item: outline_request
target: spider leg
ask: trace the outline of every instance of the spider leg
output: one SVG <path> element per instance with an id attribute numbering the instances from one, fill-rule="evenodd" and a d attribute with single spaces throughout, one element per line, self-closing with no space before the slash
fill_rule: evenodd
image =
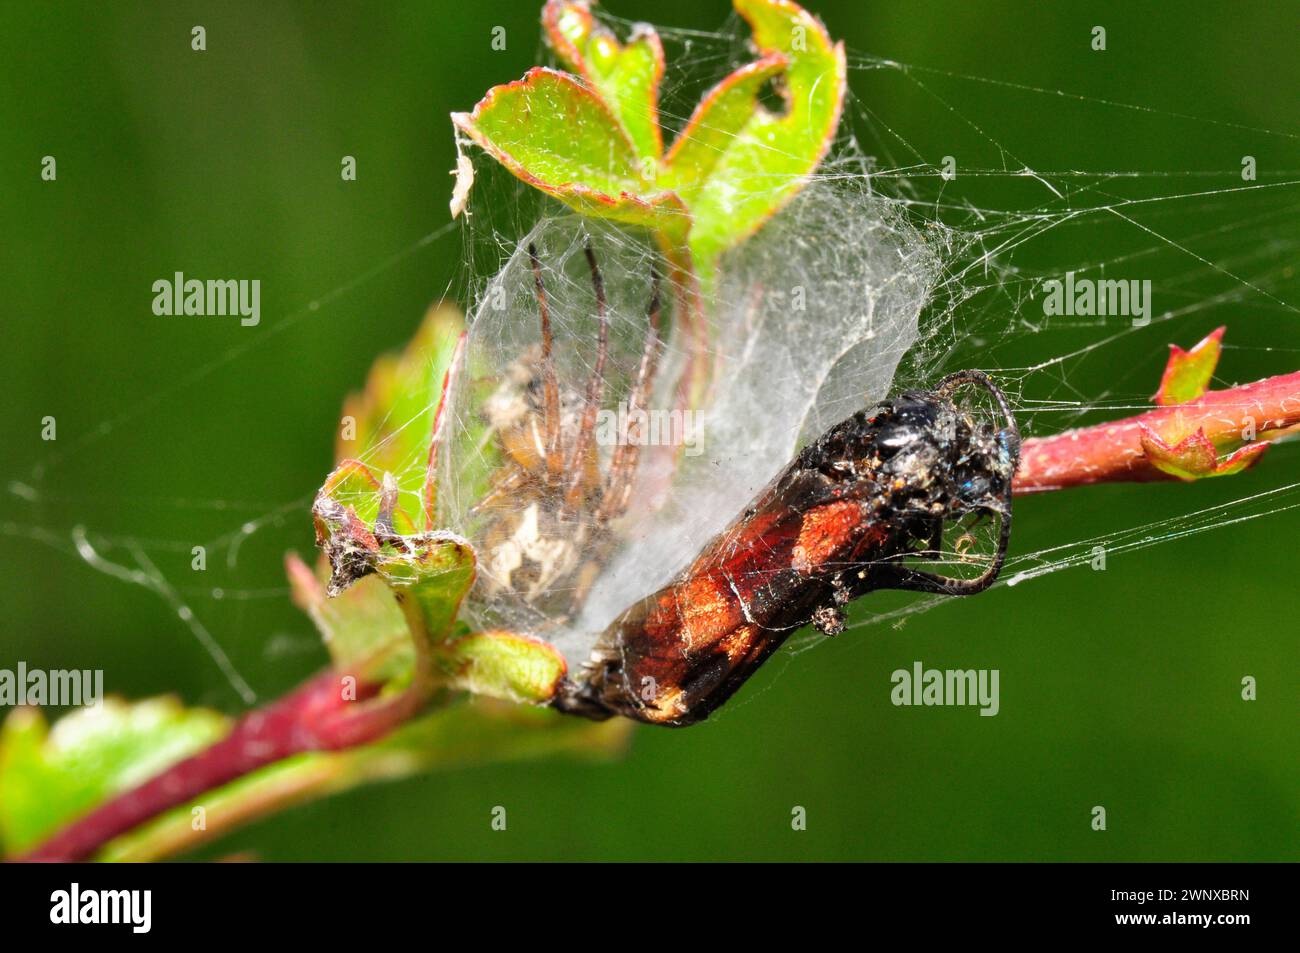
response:
<path id="1" fill-rule="evenodd" d="M 651 295 L 648 311 L 649 327 L 635 383 L 628 400 L 628 413 L 624 431 L 613 454 L 598 516 L 600 521 L 608 521 L 618 516 L 625 510 L 632 490 L 640 453 L 640 433 L 635 443 L 630 439 L 631 417 L 646 403 L 656 373 L 660 339 L 661 305 L 661 277 L 657 267 L 652 267 Z"/>
<path id="2" fill-rule="evenodd" d="M 553 489 L 560 487 L 563 472 L 559 388 L 553 360 L 553 338 L 547 297 L 542 277 L 540 262 L 534 245 L 530 243 L 528 250 L 539 308 L 542 340 L 542 365 L 545 423 L 545 435 L 544 462 L 547 485 Z"/>
<path id="3" fill-rule="evenodd" d="M 473 505 L 470 512 L 475 515 L 489 511 L 509 499 L 528 485 L 530 478 L 527 471 L 520 469 L 513 469 L 506 476 L 496 480 L 482 499 Z"/>
<path id="4" fill-rule="evenodd" d="M 576 438 L 570 465 L 569 483 L 565 496 L 565 510 L 570 513 L 576 510 L 581 501 L 583 488 L 587 474 L 587 458 L 592 448 L 597 417 L 604 385 L 604 372 L 608 357 L 608 323 L 607 304 L 603 279 L 589 241 L 585 248 L 585 254 L 590 268 L 596 303 L 598 319 L 598 334 L 596 358 L 587 386 L 584 410 Z"/>

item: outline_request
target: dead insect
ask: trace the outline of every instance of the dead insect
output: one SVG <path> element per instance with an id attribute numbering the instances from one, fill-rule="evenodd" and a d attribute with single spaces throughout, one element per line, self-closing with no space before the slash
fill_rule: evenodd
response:
<path id="1" fill-rule="evenodd" d="M 876 409 L 855 414 L 806 447 L 723 534 L 713 541 L 674 582 L 630 607 L 605 630 L 579 679 L 568 683 L 554 704 L 562 710 L 601 719 L 616 714 L 651 723 L 680 726 L 697 723 L 726 701 L 792 632 L 811 622 L 829 636 L 843 629 L 843 604 L 876 589 L 903 589 L 958 595 L 979 593 L 995 582 L 1005 558 L 1011 524 L 1011 483 L 1018 461 L 1019 433 L 1005 396 L 983 372 L 968 370 L 945 377 L 933 392 L 908 392 Z M 985 516 L 997 519 L 996 550 L 981 573 L 971 578 L 948 577 L 917 569 L 915 559 L 941 556 L 945 522 Z M 1005 423 L 999 430 L 953 402 L 954 391 L 969 383 L 984 388 L 993 397 Z"/>

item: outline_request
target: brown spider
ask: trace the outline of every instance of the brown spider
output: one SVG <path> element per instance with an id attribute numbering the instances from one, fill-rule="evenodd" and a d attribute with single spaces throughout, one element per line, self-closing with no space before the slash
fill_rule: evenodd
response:
<path id="1" fill-rule="evenodd" d="M 652 277 L 648 331 L 624 419 L 625 429 L 611 454 L 607 471 L 602 475 L 595 436 L 609 356 L 609 322 L 604 282 L 590 243 L 584 248 L 595 293 L 598 327 L 594 364 L 583 394 L 562 391 L 557 378 L 549 303 L 536 248 L 530 244 L 528 251 L 540 316 L 541 340 L 506 370 L 495 392 L 484 403 L 483 414 L 495 433 L 504 463 L 494 475 L 490 490 L 471 512 L 487 518 L 481 558 L 483 594 L 514 592 L 557 624 L 569 619 L 584 601 L 613 543 L 609 524 L 628 510 L 642 450 L 634 412 L 646 403 L 657 370 L 661 313 L 660 281 L 657 269 Z"/>

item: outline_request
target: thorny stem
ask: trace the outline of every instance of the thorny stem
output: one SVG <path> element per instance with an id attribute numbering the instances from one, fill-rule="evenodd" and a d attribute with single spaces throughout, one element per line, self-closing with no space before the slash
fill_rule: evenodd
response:
<path id="1" fill-rule="evenodd" d="M 389 700 L 372 700 L 378 686 L 358 685 L 358 701 L 344 701 L 339 674 L 331 670 L 318 675 L 282 699 L 242 717 L 227 736 L 204 751 L 175 764 L 147 782 L 112 799 L 60 831 L 18 861 L 70 861 L 87 859 L 112 839 L 196 797 L 291 756 L 314 751 L 345 749 L 377 740 L 414 716 L 426 697 L 410 690 Z M 1195 400 L 1157 409 L 1138 416 L 1024 441 L 1015 489 L 1019 495 L 1103 482 L 1171 479 L 1148 461 L 1141 444 L 1143 425 L 1172 442 L 1201 428 L 1214 444 L 1241 442 L 1246 417 L 1253 418 L 1260 439 L 1300 426 L 1300 371 L 1225 390 L 1208 392 Z"/>

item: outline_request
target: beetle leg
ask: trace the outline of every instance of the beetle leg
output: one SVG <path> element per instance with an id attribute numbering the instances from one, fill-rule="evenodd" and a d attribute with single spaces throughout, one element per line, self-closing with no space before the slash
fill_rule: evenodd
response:
<path id="1" fill-rule="evenodd" d="M 974 369 L 968 369 L 950 374 L 941 379 L 934 391 L 940 398 L 950 398 L 952 393 L 963 384 L 975 384 L 985 389 L 993 397 L 1004 417 L 1007 430 L 1018 434 L 1018 426 L 1008 400 L 1003 392 L 985 372 Z"/>
<path id="2" fill-rule="evenodd" d="M 869 575 L 872 588 L 908 590 L 927 593 L 953 595 L 969 595 L 979 593 L 990 587 L 996 580 L 1006 559 L 1011 527 L 1011 512 L 1009 507 L 994 511 L 999 520 L 998 547 L 988 568 L 978 576 L 970 579 L 960 579 L 922 571 L 900 564 L 877 565 Z"/>
<path id="3" fill-rule="evenodd" d="M 942 557 L 944 528 L 943 519 L 933 519 L 930 534 L 924 550 L 916 554 L 920 558 L 936 560 Z"/>

